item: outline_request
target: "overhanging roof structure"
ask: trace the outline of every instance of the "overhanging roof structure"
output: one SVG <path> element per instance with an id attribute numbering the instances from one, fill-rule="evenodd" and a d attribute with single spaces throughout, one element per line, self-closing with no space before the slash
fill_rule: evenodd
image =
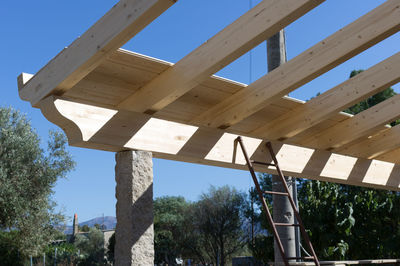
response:
<path id="1" fill-rule="evenodd" d="M 53 59 L 35 75 L 21 74 L 18 79 L 20 97 L 40 109 L 46 118 L 63 129 L 68 137 L 70 145 L 110 151 L 133 149 L 153 151 L 154 157 L 233 168 L 244 169 L 244 161 L 239 154 L 232 164 L 233 141 L 237 135 L 242 135 L 249 152 L 254 160 L 265 160 L 267 153 L 263 144 L 267 140 L 271 140 L 282 168 L 288 175 L 400 191 L 400 126 L 390 127 L 388 123 L 400 117 L 400 96 L 395 96 L 372 108 L 353 116 L 340 112 L 356 103 L 400 81 L 400 52 L 305 103 L 285 96 L 289 93 L 400 30 L 400 0 L 388 0 L 383 4 L 253 83 L 246 85 L 212 75 L 324 1 L 322 0 L 265 0 L 175 64 L 120 49 L 120 47 L 173 4 L 174 0 L 122 0 L 83 35 Z M 259 167 L 258 171 L 274 173 L 276 169 Z"/>

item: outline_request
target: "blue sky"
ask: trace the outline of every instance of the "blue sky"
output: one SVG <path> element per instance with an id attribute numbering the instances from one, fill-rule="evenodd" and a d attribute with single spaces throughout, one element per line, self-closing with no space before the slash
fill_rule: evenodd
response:
<path id="1" fill-rule="evenodd" d="M 1 89 L 0 106 L 13 106 L 26 114 L 45 143 L 49 130 L 58 128 L 45 119 L 37 109 L 31 108 L 30 104 L 21 100 L 18 96 L 16 78 L 22 72 L 35 73 L 63 48 L 68 45 L 94 23 L 115 4 L 117 0 L 78 0 L 60 1 L 48 0 L 34 1 L 23 0 L 19 1 L 5 1 L 0 8 L 0 33 L 2 37 L 0 44 L 0 83 Z M 127 44 L 123 48 L 172 62 L 176 62 L 247 11 L 249 7 L 249 0 L 179 0 L 178 2 Z M 72 216 L 76 211 L 81 222 L 97 216 L 105 215 L 115 216 L 115 204 L 114 157 L 113 153 L 70 147 L 69 149 L 77 163 L 75 171 L 71 172 L 66 180 L 60 180 L 55 188 L 54 198 L 65 210 L 65 214 Z M 205 192 L 211 184 L 217 186 L 228 184 L 234 186 L 240 190 L 247 190 L 251 183 L 249 173 L 242 171 L 155 159 L 154 164 L 154 197 L 169 195 L 181 195 L 190 200 L 196 200 L 201 192 Z M 329 0 L 286 28 L 287 40 L 287 49 L 289 60 L 385 1 L 380 0 Z M 352 69 L 365 69 L 398 52 L 400 45 L 400 35 L 396 34 L 293 92 L 290 96 L 305 100 L 346 80 Z M 252 78 L 249 74 L 249 55 L 244 55 L 217 74 L 244 83 L 255 80 L 266 73 L 266 50 L 264 42 L 253 50 Z M 253 6 L 260 1 L 252 0 Z M 393 86 L 398 91 L 400 86 Z"/>

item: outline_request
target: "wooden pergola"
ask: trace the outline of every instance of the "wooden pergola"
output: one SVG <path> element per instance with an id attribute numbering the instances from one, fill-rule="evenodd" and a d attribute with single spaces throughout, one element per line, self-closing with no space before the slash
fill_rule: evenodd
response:
<path id="1" fill-rule="evenodd" d="M 400 0 L 389 0 L 360 18 L 249 85 L 243 84 L 212 75 L 323 2 L 323 0 L 265 0 L 175 64 L 121 49 L 123 45 L 173 4 L 175 0 L 122 0 L 85 33 L 55 57 L 35 75 L 21 74 L 18 79 L 20 97 L 40 109 L 47 119 L 62 128 L 73 146 L 110 151 L 119 151 L 129 149 L 151 151 L 155 157 L 232 168 L 245 169 L 244 159 L 238 154 L 233 164 L 233 140 L 241 134 L 253 159 L 265 161 L 266 155 L 264 141 L 271 140 L 281 165 L 287 175 L 341 183 L 400 191 L 400 126 L 391 127 L 387 124 L 400 117 L 400 95 L 395 96 L 365 111 L 353 116 L 340 112 L 356 103 L 400 81 L 400 52 L 307 102 L 284 96 L 400 30 Z M 257 171 L 275 173 L 275 168 L 258 166 Z"/>

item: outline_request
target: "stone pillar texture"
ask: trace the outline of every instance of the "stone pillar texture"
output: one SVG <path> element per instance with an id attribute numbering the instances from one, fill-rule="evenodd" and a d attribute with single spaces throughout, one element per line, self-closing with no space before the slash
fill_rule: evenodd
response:
<path id="1" fill-rule="evenodd" d="M 116 154 L 116 165 L 115 169 L 116 189 L 116 196 L 117 200 L 116 207 L 117 224 L 116 229 L 115 266 L 154 265 L 154 242 L 153 219 L 153 174 L 152 153 L 140 151 L 123 151 Z"/>

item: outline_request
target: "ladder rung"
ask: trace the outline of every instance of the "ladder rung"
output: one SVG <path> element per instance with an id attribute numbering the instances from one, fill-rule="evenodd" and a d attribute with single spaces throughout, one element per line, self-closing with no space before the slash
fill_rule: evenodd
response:
<path id="1" fill-rule="evenodd" d="M 282 192 L 268 191 L 264 191 L 265 194 L 272 194 L 277 195 L 288 196 L 288 193 Z"/>
<path id="2" fill-rule="evenodd" d="M 273 223 L 277 226 L 299 226 L 299 224 L 295 224 L 283 223 Z"/>
<path id="3" fill-rule="evenodd" d="M 277 166 L 274 164 L 268 163 L 256 161 L 255 160 L 251 160 L 251 163 L 264 165 L 269 166 Z"/>
<path id="4" fill-rule="evenodd" d="M 288 260 L 297 259 L 309 260 L 313 260 L 316 259 L 312 256 L 308 257 L 287 257 Z"/>

